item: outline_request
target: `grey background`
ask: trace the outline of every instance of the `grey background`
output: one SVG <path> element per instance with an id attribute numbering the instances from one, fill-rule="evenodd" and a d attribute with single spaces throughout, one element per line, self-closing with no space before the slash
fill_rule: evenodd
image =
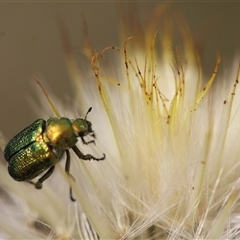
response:
<path id="1" fill-rule="evenodd" d="M 116 2 L 30 2 L 0 2 L 0 129 L 8 139 L 35 120 L 41 113 L 37 114 L 29 103 L 29 96 L 34 97 L 35 93 L 32 89 L 32 82 L 27 74 L 30 73 L 43 79 L 57 95 L 60 98 L 71 96 L 71 89 L 69 89 L 68 75 L 62 50 L 57 20 L 58 16 L 62 16 L 69 31 L 73 48 L 79 62 L 87 60 L 83 55 L 82 51 L 83 47 L 83 32 L 82 15 L 84 15 L 88 25 L 90 39 L 95 50 L 100 50 L 105 47 L 112 45 L 119 46 L 119 33 L 117 7 Z M 194 37 L 202 36 L 201 33 L 205 33 L 206 45 L 202 52 L 204 68 L 209 75 L 215 62 L 216 53 L 219 49 L 223 60 L 221 66 L 227 68 L 235 55 L 236 50 L 239 50 L 240 36 L 240 2 L 172 2 L 173 7 L 180 10 L 183 13 Z M 159 2 L 139 2 L 137 6 L 140 16 L 152 11 Z M 127 1 L 123 4 L 127 5 Z"/>

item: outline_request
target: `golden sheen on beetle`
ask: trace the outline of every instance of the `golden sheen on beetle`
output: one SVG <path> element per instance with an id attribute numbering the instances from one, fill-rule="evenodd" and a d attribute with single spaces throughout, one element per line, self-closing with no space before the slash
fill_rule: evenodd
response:
<path id="1" fill-rule="evenodd" d="M 76 145 L 79 136 L 81 139 L 83 144 L 95 143 L 94 139 L 90 141 L 85 141 L 84 137 L 89 135 L 95 139 L 95 136 L 91 122 L 86 119 L 88 114 L 91 110 L 90 107 L 86 114 L 85 118 L 79 118 L 72 120 L 64 117 L 56 118 L 50 118 L 46 121 L 42 119 L 39 119 L 24 129 L 9 141 L 4 150 L 4 156 L 9 165 L 8 166 L 8 171 L 12 178 L 17 181 L 26 181 L 34 185 L 38 189 L 42 189 L 42 183 L 53 173 L 55 166 L 61 159 L 64 153 L 66 153 L 66 157 L 65 172 L 71 176 L 70 172 L 70 154 L 69 149 L 72 149 L 79 158 L 83 160 L 105 160 L 105 153 L 102 158 L 97 158 L 89 154 L 83 154 Z M 30 181 L 38 176 L 46 170 L 48 171 L 35 182 Z M 71 187 L 70 189 L 70 196 L 72 200 L 74 200 L 71 193 Z"/>

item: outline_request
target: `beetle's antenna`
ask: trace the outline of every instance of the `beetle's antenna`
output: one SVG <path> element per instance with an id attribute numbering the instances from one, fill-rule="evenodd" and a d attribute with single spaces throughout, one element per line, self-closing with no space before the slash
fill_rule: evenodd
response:
<path id="1" fill-rule="evenodd" d="M 30 74 L 29 75 L 34 81 L 35 79 L 35 82 L 39 85 L 45 96 L 47 100 L 53 111 L 57 117 L 61 117 L 61 116 L 52 102 L 45 89 L 38 79 Z"/>
<path id="2" fill-rule="evenodd" d="M 87 118 L 87 116 L 90 111 L 91 113 L 92 107 L 90 107 L 87 112 L 85 116 L 85 121 Z"/>

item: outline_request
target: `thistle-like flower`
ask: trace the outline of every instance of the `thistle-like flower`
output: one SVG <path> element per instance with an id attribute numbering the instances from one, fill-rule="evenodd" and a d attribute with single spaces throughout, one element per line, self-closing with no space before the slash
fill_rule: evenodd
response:
<path id="1" fill-rule="evenodd" d="M 63 117 L 78 118 L 78 111 L 84 113 L 91 105 L 93 110 L 89 117 L 97 136 L 96 146 L 77 144 L 84 153 L 90 153 L 96 155 L 106 154 L 106 159 L 100 162 L 79 160 L 72 152 L 71 173 L 76 180 L 68 178 L 64 171 L 64 163 L 56 164 L 57 170 L 44 184 L 41 191 L 36 190 L 29 184 L 15 182 L 9 177 L 5 165 L 1 162 L 0 175 L 0 183 L 4 192 L 1 202 L 0 232 L 11 239 L 36 239 L 40 238 L 55 239 L 218 239 L 240 238 L 239 200 L 240 143 L 239 105 L 240 95 L 238 84 L 240 66 L 237 58 L 227 76 L 219 76 L 220 56 L 217 56 L 215 67 L 210 77 L 203 77 L 200 62 L 186 27 L 181 21 L 174 29 L 179 29 L 183 40 L 175 49 L 173 25 L 167 20 L 163 28 L 158 28 L 159 20 L 163 22 L 164 6 L 159 6 L 149 27 L 141 34 L 140 30 L 132 29 L 137 37 L 125 39 L 123 47 L 108 47 L 99 53 L 93 53 L 88 43 L 86 48 L 93 72 L 80 72 L 75 60 L 65 31 L 62 27 L 62 39 L 68 67 L 75 91 L 75 107 L 56 106 Z M 76 203 L 71 202 L 67 193 L 70 183 Z M 46 118 L 52 115 L 51 110 L 45 110 Z"/>

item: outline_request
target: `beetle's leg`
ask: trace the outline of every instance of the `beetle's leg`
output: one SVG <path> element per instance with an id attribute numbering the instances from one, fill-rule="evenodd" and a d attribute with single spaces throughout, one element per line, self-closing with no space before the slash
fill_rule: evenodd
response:
<path id="1" fill-rule="evenodd" d="M 89 143 L 93 143 L 95 146 L 95 140 L 86 141 L 83 137 L 81 137 L 82 143 L 86 145 L 91 144 Z"/>
<path id="2" fill-rule="evenodd" d="M 69 150 L 66 150 L 66 158 L 65 171 L 69 177 L 70 177 L 75 181 L 74 177 L 70 174 L 70 154 Z M 72 188 L 70 185 L 70 198 L 72 201 L 76 201 L 72 194 Z"/>
<path id="3" fill-rule="evenodd" d="M 42 188 L 42 184 L 46 179 L 50 177 L 54 170 L 55 166 L 52 166 L 41 178 L 40 177 L 36 183 L 35 183 L 31 181 L 27 181 L 30 183 L 34 185 L 36 187 L 34 188 L 40 189 Z"/>
<path id="4" fill-rule="evenodd" d="M 65 171 L 67 174 L 69 176 L 75 181 L 74 177 L 70 174 L 70 154 L 69 150 L 66 150 L 66 158 Z"/>
<path id="5" fill-rule="evenodd" d="M 103 154 L 103 157 L 99 158 L 97 158 L 89 154 L 84 155 L 78 148 L 76 145 L 72 147 L 73 150 L 78 157 L 83 160 L 90 160 L 92 159 L 97 161 L 102 160 L 106 159 L 105 158 L 105 154 Z"/>

